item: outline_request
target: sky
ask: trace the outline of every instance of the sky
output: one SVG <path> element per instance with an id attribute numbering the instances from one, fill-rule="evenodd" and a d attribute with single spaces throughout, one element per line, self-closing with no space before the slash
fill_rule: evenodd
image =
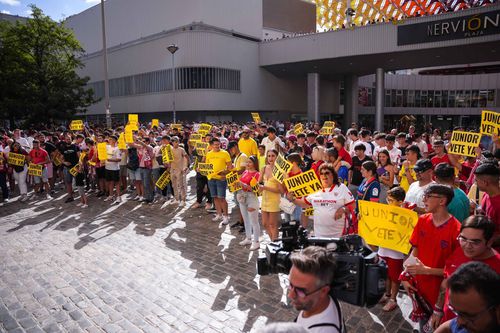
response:
<path id="1" fill-rule="evenodd" d="M 30 4 L 34 4 L 54 20 L 59 21 L 69 16 L 79 13 L 88 8 L 100 3 L 100 0 L 0 0 L 0 12 L 13 15 L 17 15 L 26 17 L 30 15 L 31 11 L 29 7 Z"/>

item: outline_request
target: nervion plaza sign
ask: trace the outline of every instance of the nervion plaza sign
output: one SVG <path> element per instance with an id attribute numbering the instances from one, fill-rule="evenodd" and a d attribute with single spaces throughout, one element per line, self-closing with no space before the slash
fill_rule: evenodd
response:
<path id="1" fill-rule="evenodd" d="M 398 26 L 397 37 L 397 46 L 413 44 L 434 42 L 467 38 L 496 34 L 500 34 L 500 9 L 479 14 L 451 18 L 443 20 L 412 24 Z"/>

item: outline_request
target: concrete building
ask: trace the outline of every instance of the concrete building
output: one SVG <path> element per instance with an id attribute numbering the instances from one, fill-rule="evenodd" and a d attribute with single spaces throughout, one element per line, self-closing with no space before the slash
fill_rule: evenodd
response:
<path id="1" fill-rule="evenodd" d="M 107 0 L 105 4 L 111 105 L 112 116 L 122 119 L 129 113 L 139 113 L 142 120 L 154 118 L 171 121 L 174 96 L 178 119 L 203 121 L 251 120 L 250 112 L 261 112 L 261 119 L 284 119 L 337 120 L 345 124 L 359 120 L 372 126 L 391 126 L 404 114 L 417 115 L 428 121 L 452 125 L 464 120 L 466 114 L 474 122 L 483 108 L 500 111 L 500 6 L 479 7 L 459 12 L 408 19 L 400 24 L 382 23 L 320 33 L 310 33 L 316 31 L 316 5 L 308 1 L 292 0 L 144 0 Z M 97 97 L 104 97 L 104 81 L 100 9 L 98 5 L 66 19 L 66 26 L 72 29 L 86 51 L 83 61 L 85 65 L 80 74 L 89 76 Z M 456 69 L 448 73 L 427 71 L 427 76 L 414 71 L 402 75 L 400 70 L 437 66 Z M 103 100 L 88 108 L 87 117 L 103 116 L 105 111 Z M 471 26 L 474 30 L 446 32 L 454 27 L 468 27 L 472 14 L 481 19 L 481 26 Z M 175 90 L 173 89 L 172 56 L 165 48 L 174 43 L 180 48 L 175 54 Z M 486 75 L 481 69 L 473 70 L 478 64 L 490 68 Z"/>

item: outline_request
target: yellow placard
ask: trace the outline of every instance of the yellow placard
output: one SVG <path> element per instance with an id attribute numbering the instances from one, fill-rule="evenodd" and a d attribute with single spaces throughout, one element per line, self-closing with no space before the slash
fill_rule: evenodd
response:
<path id="1" fill-rule="evenodd" d="M 159 128 L 159 119 L 152 119 L 151 126 L 152 129 L 154 127 Z"/>
<path id="2" fill-rule="evenodd" d="M 461 131 L 453 131 L 451 139 L 451 146 L 448 152 L 449 153 L 463 156 L 476 157 L 475 148 L 479 146 L 480 141 L 481 137 L 481 134 L 477 133 Z"/>
<path id="3" fill-rule="evenodd" d="M 189 141 L 193 143 L 194 144 L 196 142 L 201 142 L 202 138 L 202 135 L 200 134 L 194 133 L 190 135 Z"/>
<path id="4" fill-rule="evenodd" d="M 43 167 L 43 165 L 31 163 L 29 163 L 28 171 L 28 175 L 39 177 L 43 176 L 42 175 Z"/>
<path id="5" fill-rule="evenodd" d="M 104 141 L 103 143 L 99 143 L 97 144 L 98 154 L 98 159 L 102 161 L 107 160 L 107 145 Z"/>
<path id="6" fill-rule="evenodd" d="M 314 214 L 314 209 L 313 207 L 309 207 L 304 210 L 304 215 L 307 216 L 313 216 Z"/>
<path id="7" fill-rule="evenodd" d="M 272 173 L 273 177 L 281 183 L 282 183 L 285 175 L 286 174 L 291 170 L 292 164 L 286 160 L 282 154 L 280 153 L 277 158 L 273 167 Z"/>
<path id="8" fill-rule="evenodd" d="M 195 170 L 198 168 L 198 162 L 199 164 L 198 158 L 196 155 L 194 158 L 193 166 L 192 164 L 192 169 Z"/>
<path id="9" fill-rule="evenodd" d="M 234 192 L 241 190 L 240 178 L 238 173 L 233 171 L 226 175 L 226 179 L 229 191 L 233 193 Z"/>
<path id="10" fill-rule="evenodd" d="M 128 119 L 129 123 L 137 123 L 139 122 L 138 118 L 138 114 L 128 114 Z"/>
<path id="11" fill-rule="evenodd" d="M 80 168 L 79 164 L 76 164 L 74 167 L 69 170 L 69 173 L 74 177 L 76 177 L 79 172 L 79 168 Z"/>
<path id="12" fill-rule="evenodd" d="M 301 123 L 299 123 L 294 126 L 294 130 L 293 128 L 295 134 L 300 134 L 304 132 L 303 124 Z"/>
<path id="13" fill-rule="evenodd" d="M 8 157 L 8 164 L 16 166 L 23 166 L 25 163 L 25 156 L 26 155 L 9 152 Z"/>
<path id="14" fill-rule="evenodd" d="M 136 131 L 140 130 L 139 129 L 138 123 L 135 123 L 129 122 L 128 126 L 132 129 L 130 130 Z"/>
<path id="15" fill-rule="evenodd" d="M 81 164 L 83 163 L 87 153 L 85 151 L 81 153 L 79 159 L 79 163 Z"/>
<path id="16" fill-rule="evenodd" d="M 169 171 L 167 170 L 165 170 L 161 176 L 160 176 L 155 185 L 160 189 L 163 190 L 170 181 L 171 177 Z"/>
<path id="17" fill-rule="evenodd" d="M 131 126 L 130 125 L 126 125 L 128 126 L 125 126 L 124 136 L 126 144 L 127 143 L 132 143 L 134 142 L 133 135 L 133 130 Z"/>
<path id="18" fill-rule="evenodd" d="M 127 147 L 124 133 L 120 133 L 117 143 L 117 145 L 120 150 L 124 150 L 128 148 Z"/>
<path id="19" fill-rule="evenodd" d="M 183 126 L 182 124 L 171 124 L 171 129 L 176 129 L 176 128 L 180 131 L 182 130 Z"/>
<path id="20" fill-rule="evenodd" d="M 486 135 L 491 135 L 495 134 L 500 136 L 500 113 L 493 111 L 484 110 L 482 111 L 481 120 L 481 124 L 480 133 Z"/>
<path id="21" fill-rule="evenodd" d="M 409 240 L 416 224 L 418 220 L 418 214 L 411 210 L 395 206 L 367 201 L 359 200 L 358 203 L 360 220 L 358 221 L 359 235 L 364 238 L 367 244 L 379 246 L 401 252 L 406 254 L 410 251 L 411 247 Z"/>
<path id="22" fill-rule="evenodd" d="M 83 130 L 84 127 L 83 122 L 82 120 L 72 120 L 70 124 L 70 130 L 75 131 L 79 131 Z"/>
<path id="23" fill-rule="evenodd" d="M 333 127 L 325 127 L 325 126 L 321 128 L 319 134 L 322 135 L 327 136 L 333 134 Z"/>
<path id="24" fill-rule="evenodd" d="M 172 150 L 172 146 L 168 145 L 167 145 L 163 147 L 162 147 L 161 151 L 162 155 L 162 162 L 165 164 L 173 162 L 174 158 Z"/>
<path id="25" fill-rule="evenodd" d="M 60 166 L 62 163 L 62 158 L 60 154 L 55 154 L 53 158 L 53 164 L 56 166 Z"/>
<path id="26" fill-rule="evenodd" d="M 288 191 L 293 193 L 296 197 L 301 197 L 312 194 L 323 189 L 320 181 L 317 176 L 314 170 L 310 170 L 295 176 L 283 180 Z"/>
<path id="27" fill-rule="evenodd" d="M 197 154 L 200 156 L 206 156 L 207 151 L 209 144 L 210 143 L 204 142 L 196 142 L 195 146 Z"/>
<path id="28" fill-rule="evenodd" d="M 258 196 L 262 195 L 261 194 L 259 190 L 259 186 L 258 181 L 255 177 L 251 179 L 250 183 L 251 189 L 252 187 L 252 192 Z"/>
<path id="29" fill-rule="evenodd" d="M 333 121 L 325 121 L 323 125 L 323 127 L 330 128 L 330 127 L 333 128 L 335 127 L 335 122 Z"/>
<path id="30" fill-rule="evenodd" d="M 199 130 L 198 128 L 198 132 L 199 134 L 201 130 L 202 131 L 206 133 L 205 134 L 209 133 L 212 128 L 212 125 L 208 124 L 201 124 Z"/>
<path id="31" fill-rule="evenodd" d="M 253 121 L 257 123 L 261 122 L 261 119 L 259 113 L 251 113 L 252 119 L 255 120 Z"/>
<path id="32" fill-rule="evenodd" d="M 208 176 L 213 173 L 213 164 L 211 163 L 198 163 L 198 171 L 201 175 L 206 176 Z"/>

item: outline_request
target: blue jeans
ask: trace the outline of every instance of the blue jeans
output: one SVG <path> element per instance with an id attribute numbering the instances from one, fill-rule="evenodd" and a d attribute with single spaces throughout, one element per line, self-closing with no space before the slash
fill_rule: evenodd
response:
<path id="1" fill-rule="evenodd" d="M 140 172 L 144 187 L 144 198 L 148 201 L 153 201 L 153 197 L 154 193 L 153 194 L 152 174 L 152 169 L 144 168 L 140 168 Z"/>
<path id="2" fill-rule="evenodd" d="M 259 214 L 259 202 L 257 196 L 252 192 L 246 192 L 239 190 L 237 196 L 241 213 L 244 221 L 246 237 L 248 239 L 252 239 L 253 234 L 253 242 L 259 242 L 260 233 Z M 253 211 L 248 211 L 249 208 L 253 208 Z"/>

